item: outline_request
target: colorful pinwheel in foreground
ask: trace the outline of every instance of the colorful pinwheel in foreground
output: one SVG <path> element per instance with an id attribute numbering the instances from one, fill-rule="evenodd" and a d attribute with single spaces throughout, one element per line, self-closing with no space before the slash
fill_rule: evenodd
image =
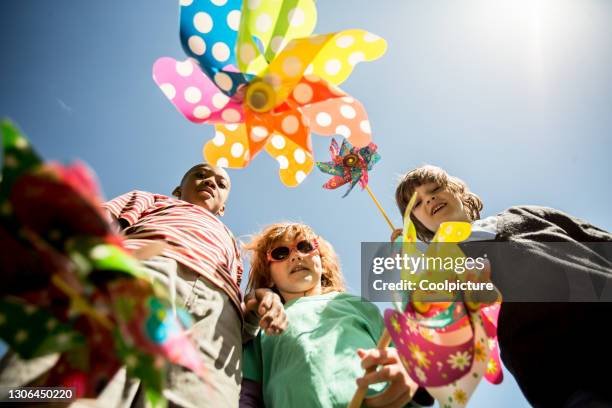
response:
<path id="1" fill-rule="evenodd" d="M 206 161 L 225 167 L 244 168 L 263 148 L 278 161 L 280 178 L 286 186 L 295 186 L 302 182 L 313 166 L 310 131 L 327 136 L 338 134 L 350 139 L 356 147 L 367 146 L 371 139 L 371 130 L 366 111 L 360 102 L 348 95 L 336 86 L 346 80 L 358 62 L 376 60 L 386 51 L 386 42 L 381 38 L 364 30 L 353 29 L 329 34 L 311 35 L 316 22 L 316 9 L 314 0 L 180 0 L 180 37 L 183 48 L 190 58 L 181 62 L 167 57 L 157 60 L 153 68 L 154 80 L 179 111 L 192 122 L 216 124 L 216 135 L 203 147 Z"/>
<path id="2" fill-rule="evenodd" d="M 190 324 L 189 315 L 179 309 L 175 315 L 163 287 L 154 286 L 141 272 L 139 262 L 123 249 L 121 237 L 113 232 L 100 207 L 99 193 L 93 173 L 81 162 L 68 167 L 53 163 L 45 163 L 37 156 L 27 139 L 10 122 L 4 121 L 0 126 L 4 154 L 0 198 L 0 264 L 2 268 L 2 284 L 0 288 L 0 337 L 14 352 L 27 359 L 60 352 L 59 360 L 46 376 L 45 386 L 75 386 L 75 397 L 91 398 L 96 396 L 121 366 L 126 366 L 130 376 L 141 379 L 147 400 L 154 406 L 166 405 L 161 393 L 168 363 L 180 364 L 204 377 L 205 367 L 186 331 Z"/>
<path id="3" fill-rule="evenodd" d="M 372 170 L 373 166 L 380 160 L 380 156 L 377 152 L 377 147 L 373 142 L 362 148 L 354 148 L 347 140 L 343 140 L 340 149 L 335 139 L 332 139 L 330 150 L 332 161 L 326 162 L 317 162 L 316 166 L 323 172 L 334 176 L 324 184 L 322 188 L 329 189 L 335 189 L 345 184 L 349 184 L 349 188 L 342 197 L 346 197 L 358 183 L 364 190 L 368 184 L 368 171 Z"/>

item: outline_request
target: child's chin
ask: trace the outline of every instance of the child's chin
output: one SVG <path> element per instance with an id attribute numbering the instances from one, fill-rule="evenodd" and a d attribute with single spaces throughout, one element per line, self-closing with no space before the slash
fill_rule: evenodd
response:
<path id="1" fill-rule="evenodd" d="M 208 202 L 204 201 L 196 201 L 198 202 L 193 202 L 191 203 L 202 208 L 214 214 L 217 212 L 213 210 L 215 209 L 211 206 Z"/>

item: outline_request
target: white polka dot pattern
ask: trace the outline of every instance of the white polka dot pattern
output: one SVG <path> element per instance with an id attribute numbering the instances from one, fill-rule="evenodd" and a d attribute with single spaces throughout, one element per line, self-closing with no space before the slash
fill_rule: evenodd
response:
<path id="1" fill-rule="evenodd" d="M 237 60 L 234 51 L 237 40 L 241 17 L 241 0 L 181 0 L 180 17 L 180 34 L 181 42 L 186 53 L 197 60 L 201 70 L 214 82 L 215 75 L 222 70 L 227 70 L 227 66 L 237 66 Z M 219 89 L 231 96 L 240 84 L 247 82 L 245 78 L 237 74 L 231 82 L 223 82 L 228 86 Z"/>
<path id="2" fill-rule="evenodd" d="M 258 54 L 251 58 L 244 59 L 239 57 L 237 62 L 241 71 L 250 73 L 260 76 L 267 67 L 267 61 L 273 61 L 276 56 L 292 39 L 308 37 L 312 32 L 316 23 L 316 8 L 313 0 L 300 0 L 294 2 L 294 7 L 288 10 L 284 7 L 279 6 L 278 1 L 247 0 L 246 8 L 242 10 L 243 16 L 242 27 L 238 41 L 238 50 L 247 44 L 253 47 L 252 51 L 246 52 L 245 55 L 251 57 L 254 52 Z M 252 39 L 254 37 L 258 39 L 262 49 L 266 50 L 265 56 L 258 53 Z"/>
<path id="3" fill-rule="evenodd" d="M 203 154 L 206 160 L 211 163 L 217 163 L 220 161 L 227 163 L 222 167 L 237 168 L 242 168 L 248 165 L 250 156 L 249 151 L 249 142 L 246 133 L 246 124 L 240 124 L 238 125 L 215 125 L 216 132 L 214 138 L 206 143 L 203 150 Z"/>
<path id="4" fill-rule="evenodd" d="M 334 84 L 339 84 L 346 80 L 357 63 L 365 61 L 371 61 L 379 58 L 385 53 L 387 45 L 385 40 L 364 30 L 352 29 L 336 33 L 333 40 L 326 43 L 325 45 L 312 61 L 308 62 L 312 64 L 312 72 L 318 75 Z"/>
<path id="5" fill-rule="evenodd" d="M 195 123 L 217 123 L 215 137 L 206 144 L 203 151 L 207 161 L 227 167 L 244 167 L 264 148 L 278 162 L 280 178 L 285 185 L 296 186 L 304 180 L 314 165 L 309 130 L 325 135 L 339 134 L 350 140 L 355 147 L 365 146 L 371 141 L 371 130 L 367 115 L 361 103 L 334 86 L 345 80 L 357 63 L 378 58 L 386 51 L 386 42 L 378 36 L 362 30 L 346 30 L 338 33 L 310 36 L 316 22 L 315 0 L 297 0 L 289 7 L 280 7 L 277 0 L 245 0 L 225 0 L 180 0 L 181 41 L 186 53 L 194 59 L 181 62 L 168 58 L 159 59 L 154 65 L 154 80 L 179 111 Z M 230 98 L 247 80 L 241 73 L 258 75 L 275 90 L 275 107 L 283 107 L 271 114 L 245 110 L 237 98 Z"/>
<path id="6" fill-rule="evenodd" d="M 349 76 L 354 66 L 359 62 L 378 58 L 385 52 L 386 43 L 381 37 L 369 42 L 365 39 L 369 33 L 362 30 L 348 30 L 337 33 L 327 34 L 295 39 L 289 42 L 275 57 L 271 62 L 265 74 L 279 76 L 281 85 L 276 96 L 277 105 L 281 104 L 298 85 L 307 69 L 309 73 L 313 73 L 333 84 L 339 84 Z M 371 41 L 374 37 L 368 37 Z"/>
<path id="7" fill-rule="evenodd" d="M 348 139 L 353 146 L 358 147 L 363 147 L 367 145 L 371 142 L 371 130 L 366 111 L 362 104 L 354 98 L 346 97 L 330 99 L 310 105 L 305 106 L 301 108 L 304 115 L 309 118 L 311 126 L 311 130 L 315 133 L 327 136 L 338 134 Z"/>
<path id="8" fill-rule="evenodd" d="M 313 156 L 310 152 L 306 151 L 300 146 L 292 140 L 280 134 L 275 134 L 269 141 L 265 148 L 266 152 L 271 156 L 277 160 L 279 167 L 279 175 L 283 184 L 290 187 L 294 187 L 303 182 L 307 175 L 312 171 L 314 164 Z"/>
<path id="9" fill-rule="evenodd" d="M 242 104 L 230 100 L 226 95 L 220 93 L 219 88 L 228 87 L 228 82 L 232 81 L 226 73 L 218 73 L 215 77 L 217 84 L 213 83 L 198 67 L 192 60 L 179 61 L 166 57 L 156 60 L 153 69 L 153 76 L 155 81 L 166 96 L 184 116 L 191 121 L 197 123 L 232 122 L 240 122 L 244 120 Z"/>

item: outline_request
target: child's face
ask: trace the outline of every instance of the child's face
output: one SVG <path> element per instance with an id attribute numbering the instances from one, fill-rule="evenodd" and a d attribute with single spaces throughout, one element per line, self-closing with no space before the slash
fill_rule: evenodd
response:
<path id="1" fill-rule="evenodd" d="M 469 222 L 469 219 L 464 210 L 463 204 L 459 198 L 445 187 L 442 187 L 437 184 L 432 182 L 416 187 L 417 197 L 412 213 L 426 228 L 433 232 L 437 231 L 441 223 L 452 221 L 460 221 Z"/>
<path id="2" fill-rule="evenodd" d="M 304 248 L 304 241 L 306 241 L 315 247 L 313 240 L 306 240 L 301 237 L 294 241 L 282 241 L 275 244 L 272 249 L 283 247 L 291 248 L 289 254 L 282 260 L 270 260 L 270 268 L 271 280 L 286 301 L 299 297 L 320 294 L 321 292 L 321 278 L 323 273 L 323 269 L 320 255 L 318 249 L 314 249 L 309 253 L 304 253 L 295 247 Z"/>
<path id="3" fill-rule="evenodd" d="M 231 185 L 229 176 L 222 168 L 208 164 L 201 164 L 191 169 L 185 177 L 180 187 L 173 193 L 182 200 L 205 208 L 214 214 L 222 215 L 224 210 L 224 205 L 229 194 Z"/>

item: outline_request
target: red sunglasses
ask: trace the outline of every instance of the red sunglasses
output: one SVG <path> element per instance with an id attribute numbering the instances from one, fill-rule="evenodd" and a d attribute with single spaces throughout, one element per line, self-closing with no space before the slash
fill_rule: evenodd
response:
<path id="1" fill-rule="evenodd" d="M 318 242 L 316 239 L 310 240 L 312 241 L 306 240 L 299 241 L 296 245 L 290 246 L 280 246 L 268 251 L 267 254 L 267 258 L 269 262 L 274 262 L 283 261 L 288 258 L 293 250 L 296 250 L 299 254 L 303 256 L 307 256 L 311 254 L 318 249 Z"/>

